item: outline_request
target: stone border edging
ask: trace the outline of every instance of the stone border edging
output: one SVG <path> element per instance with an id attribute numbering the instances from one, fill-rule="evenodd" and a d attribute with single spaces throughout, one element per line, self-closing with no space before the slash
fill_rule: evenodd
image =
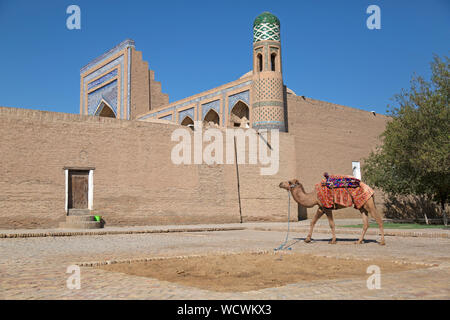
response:
<path id="1" fill-rule="evenodd" d="M 247 229 L 244 227 L 207 227 L 203 228 L 183 228 L 161 229 L 133 230 L 122 230 L 100 231 L 77 231 L 55 232 L 33 233 L 18 233 L 0 234 L 0 238 L 18 238 L 41 237 L 55 237 L 74 236 L 97 235 L 107 235 L 130 234 L 137 234 L 160 233 L 189 232 L 201 232 L 224 231 L 229 231 L 242 230 Z"/>
<path id="2" fill-rule="evenodd" d="M 385 236 L 413 237 L 436 238 L 450 238 L 450 233 L 430 232 L 404 231 L 391 231 L 384 229 Z M 361 233 L 360 229 L 355 230 L 351 230 L 347 228 L 336 228 L 335 231 L 336 234 L 356 234 L 360 235 Z M 261 231 L 286 231 L 286 229 L 276 228 L 266 227 L 268 228 L 260 227 L 250 227 L 250 229 Z M 293 232 L 308 232 L 310 227 L 298 227 L 289 231 Z M 315 228 L 314 231 L 316 233 L 331 233 L 331 229 L 321 228 Z M 366 235 L 380 235 L 379 230 L 367 230 Z"/>
<path id="3" fill-rule="evenodd" d="M 205 254 L 200 254 L 172 256 L 165 256 L 144 258 L 126 259 L 109 260 L 93 262 L 87 262 L 77 263 L 75 264 L 81 267 L 96 267 L 104 265 L 118 264 L 125 263 L 134 263 L 154 261 L 174 259 L 179 259 L 194 258 L 212 256 L 206 252 Z M 251 254 L 267 254 L 272 251 L 262 249 L 254 251 L 247 252 L 249 251 L 235 252 L 214 252 L 212 255 L 228 256 L 246 253 Z"/>
<path id="4" fill-rule="evenodd" d="M 181 259 L 196 258 L 212 256 L 229 256 L 241 254 L 251 254 L 255 255 L 266 254 L 274 254 L 281 253 L 285 255 L 295 254 L 295 253 L 287 251 L 282 252 L 273 250 L 259 249 L 260 250 L 231 252 L 225 252 L 219 251 L 211 253 L 171 256 L 160 256 L 144 258 L 124 259 L 108 260 L 92 262 L 88 262 L 74 263 L 80 267 L 97 267 L 105 265 L 120 264 L 126 264 L 154 261 L 177 259 Z M 435 267 L 439 267 L 439 264 L 435 263 L 429 263 L 412 261 L 394 260 L 387 259 L 387 261 L 402 265 L 407 264 L 430 268 Z M 376 258 L 348 257 L 350 256 L 340 257 L 324 254 L 315 254 L 307 253 L 311 255 L 326 258 L 348 260 L 371 261 L 376 260 Z"/>
<path id="5" fill-rule="evenodd" d="M 286 231 L 286 228 L 276 227 L 252 226 L 244 226 L 240 227 L 210 227 L 188 228 L 173 228 L 157 229 L 135 230 L 109 230 L 87 231 L 64 231 L 16 233 L 0 233 L 0 239 L 5 238 L 20 238 L 43 237 L 58 237 L 71 236 L 106 235 L 135 234 L 163 233 L 186 232 L 202 232 L 225 231 L 247 230 L 246 229 L 261 231 Z M 427 232 L 415 231 L 404 231 L 396 230 L 394 231 L 385 229 L 385 236 L 413 237 L 434 238 L 439 238 L 450 239 L 450 233 L 446 232 L 439 232 L 431 231 Z M 336 234 L 361 234 L 360 228 L 356 230 L 347 228 L 338 228 L 336 230 Z M 302 226 L 300 227 L 295 227 L 290 229 L 291 232 L 309 232 L 309 226 Z M 330 233 L 330 228 L 319 227 L 314 230 L 317 233 Z M 378 230 L 369 229 L 366 233 L 366 235 L 380 235 Z"/>

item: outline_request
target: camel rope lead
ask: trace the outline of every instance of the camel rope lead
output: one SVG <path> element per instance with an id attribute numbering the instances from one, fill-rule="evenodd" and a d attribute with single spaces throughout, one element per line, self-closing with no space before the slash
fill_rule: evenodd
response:
<path id="1" fill-rule="evenodd" d="M 286 237 L 285 241 L 278 247 L 273 249 L 275 250 L 273 251 L 277 251 L 286 249 L 285 246 L 288 240 L 290 227 L 290 203 L 291 193 L 292 192 L 288 191 L 288 224 Z M 291 250 L 291 248 L 289 247 L 286 248 L 289 250 Z"/>

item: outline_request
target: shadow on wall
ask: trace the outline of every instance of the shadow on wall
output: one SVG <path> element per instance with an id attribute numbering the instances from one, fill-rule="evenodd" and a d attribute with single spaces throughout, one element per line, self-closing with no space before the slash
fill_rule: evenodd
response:
<path id="1" fill-rule="evenodd" d="M 285 84 L 283 87 L 283 96 L 284 106 L 283 104 L 284 112 L 285 130 L 287 132 L 289 132 L 288 118 L 287 94 L 287 88 Z M 299 215 L 299 219 L 300 221 L 300 217 Z"/>
<path id="2" fill-rule="evenodd" d="M 424 219 L 425 215 L 429 219 L 442 219 L 442 214 L 438 204 L 432 201 L 428 198 L 424 196 L 391 196 L 393 195 L 385 197 L 385 217 L 391 219 L 412 220 Z"/>
<path id="3" fill-rule="evenodd" d="M 300 205 L 301 204 L 296 204 L 298 205 L 298 221 L 305 220 L 307 220 L 308 216 L 307 218 L 307 208 Z"/>

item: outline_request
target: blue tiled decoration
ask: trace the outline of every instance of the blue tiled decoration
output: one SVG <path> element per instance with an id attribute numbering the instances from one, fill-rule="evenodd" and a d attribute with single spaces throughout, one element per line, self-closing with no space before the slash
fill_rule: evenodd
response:
<path id="1" fill-rule="evenodd" d="M 168 115 L 160 118 L 160 119 L 172 121 L 172 114 L 170 114 Z"/>
<path id="2" fill-rule="evenodd" d="M 102 99 L 106 101 L 112 108 L 117 115 L 117 80 L 115 80 L 110 83 L 88 94 L 88 114 L 94 115 Z"/>
<path id="3" fill-rule="evenodd" d="M 187 115 L 188 116 L 194 121 L 195 119 L 194 112 L 194 108 L 192 108 L 184 110 L 179 113 L 178 123 L 181 123 L 184 119 Z"/>
<path id="4" fill-rule="evenodd" d="M 88 84 L 88 90 L 92 89 L 92 88 L 96 87 L 102 83 L 105 82 L 114 77 L 117 75 L 117 69 L 116 69 L 112 71 L 103 76 L 96 80 Z"/>
<path id="5" fill-rule="evenodd" d="M 128 93 L 127 96 L 127 107 L 128 113 L 127 111 L 128 117 L 127 119 L 130 119 L 131 111 L 131 107 L 130 103 L 131 99 L 131 47 L 129 46 L 127 50 L 128 58 L 128 66 L 127 71 L 128 69 L 127 76 L 127 82 L 128 84 L 126 89 Z M 133 43 L 133 48 L 134 46 L 134 41 Z"/>
<path id="6" fill-rule="evenodd" d="M 216 96 L 221 95 L 228 92 L 251 84 L 253 82 L 250 80 L 240 84 L 220 90 L 197 98 L 186 101 L 177 105 L 162 109 L 146 115 L 138 119 L 139 120 L 143 120 L 149 118 L 154 118 L 158 116 L 160 114 L 165 113 L 169 111 L 177 110 L 179 108 L 189 105 L 189 104 L 198 103 L 204 100 L 212 98 Z"/>
<path id="7" fill-rule="evenodd" d="M 226 126 L 225 122 L 225 118 L 227 117 L 223 116 L 222 117 L 221 122 L 222 120 L 222 126 L 226 127 L 224 126 Z M 222 95 L 222 101 L 224 101 L 225 103 L 226 99 L 226 93 L 223 92 Z"/>
<path id="8" fill-rule="evenodd" d="M 82 93 L 83 97 L 85 94 L 84 89 L 87 83 L 87 90 L 92 89 L 116 76 L 122 80 L 120 86 L 117 85 L 117 81 L 113 81 L 115 85 L 108 85 L 88 94 L 88 114 L 93 114 L 98 106 L 97 102 L 99 93 L 98 90 L 107 96 L 112 96 L 112 87 L 115 86 L 116 90 L 115 94 L 115 98 L 109 98 L 111 101 L 109 103 L 115 110 L 116 113 L 119 102 L 123 109 L 128 109 L 128 120 L 130 115 L 130 74 L 131 70 L 130 66 L 131 58 L 131 50 L 135 45 L 133 40 L 127 39 L 107 52 L 92 61 L 80 70 L 80 75 L 91 70 L 95 70 L 87 75 L 83 80 Z M 125 49 L 125 48 L 129 49 L 124 53 L 128 55 L 128 73 L 124 74 L 125 67 L 124 62 L 124 55 L 121 55 L 100 68 L 96 70 L 95 69 L 98 65 L 110 57 Z M 118 74 L 117 70 L 110 70 L 119 65 L 120 67 L 120 73 Z M 102 77 L 89 84 L 88 83 L 97 77 L 103 75 Z M 86 106 L 83 98 L 81 105 L 83 110 Z M 120 91 L 120 102 L 117 101 L 117 95 Z M 126 88 L 124 85 L 126 79 L 128 79 L 128 85 Z M 123 101 L 125 96 L 128 97 L 127 101 Z M 108 100 L 106 96 L 105 101 Z"/>
<path id="9" fill-rule="evenodd" d="M 115 67 L 118 65 L 122 65 L 121 66 L 122 71 L 123 69 L 124 56 L 122 55 L 117 58 L 111 61 L 102 67 L 95 71 L 91 73 L 84 78 L 85 82 L 86 83 L 97 77 L 102 74 Z"/>
<path id="10" fill-rule="evenodd" d="M 216 111 L 219 116 L 220 114 L 220 100 L 215 100 L 205 104 L 202 104 L 202 119 L 204 119 L 206 115 L 209 110 L 213 109 Z"/>
<path id="11" fill-rule="evenodd" d="M 95 66 L 102 61 L 109 57 L 126 48 L 133 47 L 135 47 L 135 43 L 134 40 L 130 39 L 126 39 L 117 45 L 116 46 L 90 62 L 82 68 L 81 67 L 80 73 L 83 73 L 89 69 Z"/>
<path id="12" fill-rule="evenodd" d="M 108 102 L 117 114 L 117 98 L 118 90 L 122 91 L 120 104 L 123 105 L 124 90 L 123 85 L 123 81 L 121 81 L 121 85 L 118 89 L 117 80 L 115 80 L 105 86 L 98 89 L 88 94 L 88 114 L 93 115 L 102 97 L 98 98 L 99 93 L 109 96 L 115 95 L 115 99 L 109 99 L 114 101 Z M 124 57 L 123 55 L 110 62 L 101 68 L 90 74 L 84 78 L 84 83 L 87 83 L 96 77 L 116 66 L 121 64 L 121 72 L 119 76 L 123 80 L 123 67 Z M 115 93 L 111 93 L 114 87 Z M 104 76 L 106 76 L 112 73 L 110 72 Z M 104 100 L 107 101 L 108 97 Z M 111 104 L 113 102 L 114 106 Z"/>
<path id="13" fill-rule="evenodd" d="M 228 105 L 228 112 L 231 113 L 231 111 L 235 104 L 240 100 L 247 104 L 248 107 L 249 105 L 249 90 L 245 90 L 247 91 L 240 92 L 240 93 L 229 96 Z"/>

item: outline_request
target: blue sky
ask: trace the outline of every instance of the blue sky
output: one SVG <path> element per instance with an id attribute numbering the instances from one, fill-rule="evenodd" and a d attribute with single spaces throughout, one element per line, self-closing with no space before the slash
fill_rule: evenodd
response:
<path id="1" fill-rule="evenodd" d="M 133 39 L 159 81 L 172 102 L 236 79 L 251 69 L 252 53 L 252 24 L 255 17 L 263 11 L 273 12 L 281 20 L 282 59 L 285 84 L 299 95 L 385 114 L 391 97 L 403 88 L 409 88 L 409 81 L 414 72 L 429 78 L 429 65 L 434 54 L 449 55 L 450 43 L 450 0 L 413 1 L 375 1 L 276 0 L 178 1 L 96 0 L 84 1 L 70 0 L 40 1 L 0 0 L 0 106 L 19 107 L 73 113 L 79 113 L 79 70 L 88 62 L 127 38 Z M 66 25 L 66 9 L 72 3 L 81 7 L 81 30 L 67 30 Z M 381 9 L 381 30 L 369 30 L 366 26 L 366 7 L 376 3 Z"/>

